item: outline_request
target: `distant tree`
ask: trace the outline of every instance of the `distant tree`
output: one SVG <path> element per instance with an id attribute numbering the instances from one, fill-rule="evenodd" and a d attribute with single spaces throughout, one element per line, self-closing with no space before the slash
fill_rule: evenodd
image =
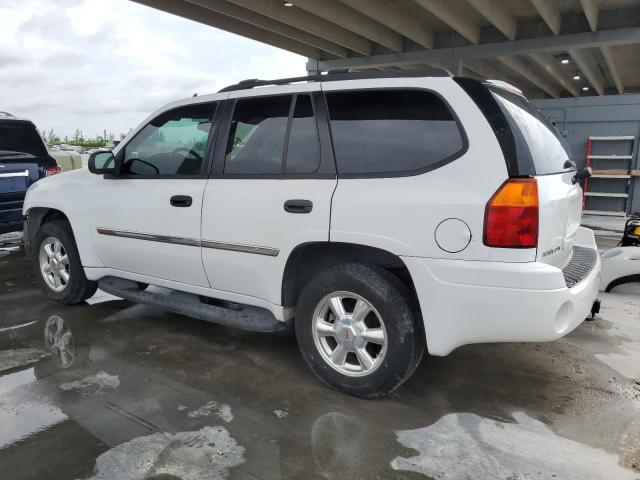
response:
<path id="1" fill-rule="evenodd" d="M 47 133 L 45 138 L 48 144 L 54 144 L 55 142 L 59 142 L 60 140 L 59 136 L 56 135 L 53 129 L 50 129 Z"/>

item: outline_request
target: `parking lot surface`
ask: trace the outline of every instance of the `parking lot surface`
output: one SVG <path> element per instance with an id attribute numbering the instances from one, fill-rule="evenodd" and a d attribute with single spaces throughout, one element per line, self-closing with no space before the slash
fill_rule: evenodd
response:
<path id="1" fill-rule="evenodd" d="M 27 259 L 21 251 L 0 256 L 0 477 L 10 479 L 281 479 L 374 479 L 378 478 L 493 479 L 640 479 L 640 289 L 637 284 L 619 287 L 610 294 L 602 294 L 603 310 L 594 322 L 586 322 L 568 336 L 554 343 L 477 345 L 460 348 L 445 358 L 425 357 L 415 375 L 397 391 L 383 400 L 358 400 L 330 390 L 316 380 L 304 364 L 292 336 L 245 333 L 120 300 L 70 307 L 50 303 L 37 287 Z"/>

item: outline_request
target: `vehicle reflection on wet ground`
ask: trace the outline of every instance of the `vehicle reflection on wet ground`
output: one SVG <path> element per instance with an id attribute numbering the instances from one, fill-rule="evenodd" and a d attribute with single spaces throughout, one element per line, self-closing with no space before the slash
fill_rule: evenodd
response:
<path id="1" fill-rule="evenodd" d="M 3 479 L 216 479 L 344 478 L 539 479 L 640 478 L 640 288 L 636 285 L 623 286 L 603 296 L 603 310 L 596 322 L 586 322 L 563 340 L 547 344 L 476 345 L 460 348 L 447 358 L 426 357 L 413 378 L 391 396 L 374 402 L 357 399 L 327 389 L 306 369 L 292 336 L 241 332 L 122 301 L 67 307 L 50 303 L 38 289 L 22 251 L 0 257 L 0 463 Z"/>

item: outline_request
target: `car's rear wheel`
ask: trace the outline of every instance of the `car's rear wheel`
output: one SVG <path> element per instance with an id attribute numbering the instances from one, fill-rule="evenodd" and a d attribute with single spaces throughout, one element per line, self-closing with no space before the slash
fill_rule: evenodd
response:
<path id="1" fill-rule="evenodd" d="M 56 302 L 66 304 L 74 304 L 82 302 L 93 295 L 97 288 L 97 283 L 90 281 L 86 278 L 72 232 L 67 221 L 54 221 L 43 224 L 36 235 L 34 243 L 35 248 L 33 259 L 34 269 L 38 283 L 49 298 Z"/>
<path id="2" fill-rule="evenodd" d="M 347 264 L 334 267 L 318 274 L 304 289 L 298 303 L 295 324 L 297 339 L 304 358 L 309 366 L 320 379 L 331 387 L 352 395 L 370 398 L 387 394 L 399 386 L 413 373 L 423 355 L 425 342 L 422 330 L 418 325 L 419 315 L 413 305 L 409 291 L 396 276 L 384 269 L 373 265 L 355 264 Z"/>

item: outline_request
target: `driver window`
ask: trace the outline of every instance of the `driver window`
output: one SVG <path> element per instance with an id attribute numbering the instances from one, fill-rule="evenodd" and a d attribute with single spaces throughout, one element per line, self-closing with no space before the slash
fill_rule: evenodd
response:
<path id="1" fill-rule="evenodd" d="M 144 127 L 127 145 L 125 149 L 121 173 L 127 175 L 197 175 L 202 173 L 202 166 L 216 104 L 212 103 L 204 103 L 177 108 L 164 113 L 157 117 Z"/>

